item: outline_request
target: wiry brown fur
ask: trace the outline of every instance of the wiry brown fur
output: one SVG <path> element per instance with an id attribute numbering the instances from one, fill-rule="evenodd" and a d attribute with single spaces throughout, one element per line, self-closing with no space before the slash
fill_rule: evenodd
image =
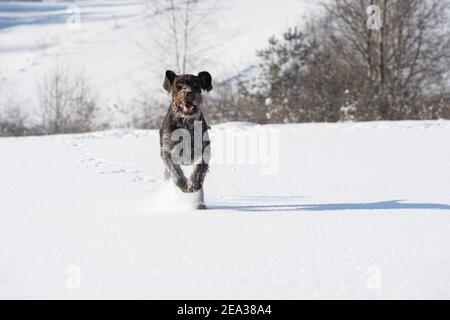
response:
<path id="1" fill-rule="evenodd" d="M 196 117 L 197 113 L 198 112 L 194 112 L 191 114 L 187 114 L 187 113 L 183 111 L 184 103 L 185 105 L 186 95 L 184 91 L 181 91 L 174 95 L 173 100 L 171 104 L 171 108 L 173 113 L 176 117 L 180 119 L 187 118 L 187 119 Z M 199 109 L 203 102 L 203 99 L 201 94 L 196 94 L 195 99 L 191 102 Z"/>
<path id="2" fill-rule="evenodd" d="M 187 193 L 200 192 L 202 200 L 199 204 L 198 208 L 204 208 L 203 199 L 203 183 L 206 175 L 209 169 L 209 157 L 210 143 L 207 132 L 209 128 L 201 109 L 202 101 L 202 90 L 208 91 L 212 90 L 212 80 L 211 75 L 207 72 L 201 72 L 198 76 L 190 75 L 185 75 L 177 76 L 173 71 L 167 71 L 163 87 L 172 95 L 172 101 L 168 112 L 163 122 L 160 132 L 161 154 L 162 159 L 165 166 L 165 177 L 172 180 L 182 191 Z M 185 129 L 190 133 L 191 141 L 191 152 L 192 158 L 189 165 L 194 165 L 194 169 L 189 179 L 186 178 L 182 169 L 179 163 L 175 163 L 172 159 L 172 151 L 179 142 L 172 140 L 172 135 L 176 129 Z M 194 146 L 196 142 L 194 136 L 196 122 L 200 123 L 202 130 L 201 151 L 202 155 L 196 155 Z"/>

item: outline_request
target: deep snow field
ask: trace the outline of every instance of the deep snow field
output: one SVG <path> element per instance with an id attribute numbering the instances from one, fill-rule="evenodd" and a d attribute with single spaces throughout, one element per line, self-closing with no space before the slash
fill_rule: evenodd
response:
<path id="1" fill-rule="evenodd" d="M 207 211 L 193 211 L 193 196 L 184 194 L 164 182 L 157 131 L 119 130 L 78 135 L 0 139 L 0 298 L 64 298 L 230 299 L 365 298 L 450 298 L 450 121 L 425 121 L 421 122 L 393 122 L 282 125 L 261 126 L 242 123 L 223 124 L 212 127 L 213 162 L 205 184 Z M 167 60 L 148 55 L 142 47 L 151 48 L 151 38 L 158 39 L 158 32 L 140 0 L 86 0 L 33 2 L 0 1 L 0 108 L 16 105 L 38 118 L 37 83 L 58 61 L 68 65 L 73 72 L 83 71 L 99 97 L 99 104 L 104 108 L 122 102 L 129 107 L 144 92 L 168 101 L 161 87 L 164 70 L 173 68 Z M 194 72 L 206 70 L 212 72 L 216 84 L 240 74 L 257 62 L 255 50 L 265 47 L 270 36 L 282 32 L 312 12 L 317 14 L 316 2 L 303 0 L 226 0 L 216 22 L 221 30 L 216 36 L 223 43 L 208 42 L 211 46 Z M 67 27 L 68 7 L 77 4 L 81 10 L 81 29 Z"/>
<path id="2" fill-rule="evenodd" d="M 185 299 L 370 298 L 450 298 L 450 150 L 449 145 L 450 121 L 425 121 L 260 126 L 238 123 L 214 126 L 212 138 L 214 160 L 205 188 L 208 211 L 193 211 L 186 206 L 192 201 L 175 189 L 164 185 L 156 131 L 115 131 L 76 135 L 0 139 L 0 298 L 134 298 Z M 221 160 L 220 153 L 232 154 L 247 144 L 247 150 L 253 150 L 251 141 L 258 141 L 258 147 L 246 161 Z"/>

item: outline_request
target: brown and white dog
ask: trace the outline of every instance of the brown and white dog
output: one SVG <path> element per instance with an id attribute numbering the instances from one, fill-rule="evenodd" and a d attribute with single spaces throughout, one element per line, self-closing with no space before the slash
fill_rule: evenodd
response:
<path id="1" fill-rule="evenodd" d="M 165 179 L 171 179 L 180 190 L 186 193 L 200 193 L 199 200 L 197 204 L 197 209 L 205 209 L 203 189 L 203 185 L 205 177 L 209 169 L 210 149 L 210 143 L 208 135 L 209 126 L 207 124 L 201 109 L 203 99 L 202 94 L 203 90 L 208 92 L 212 90 L 212 76 L 207 72 L 201 72 L 197 75 L 186 74 L 184 75 L 177 75 L 172 71 L 166 71 L 165 79 L 163 86 L 166 91 L 172 95 L 172 101 L 168 112 L 163 122 L 160 132 L 160 137 L 161 155 L 165 168 Z M 190 165 L 194 166 L 193 171 L 189 179 L 186 178 L 181 167 L 183 165 Z"/>

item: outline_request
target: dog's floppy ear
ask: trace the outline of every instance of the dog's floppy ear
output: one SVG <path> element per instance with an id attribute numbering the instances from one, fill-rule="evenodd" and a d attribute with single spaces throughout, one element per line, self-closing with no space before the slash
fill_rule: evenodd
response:
<path id="1" fill-rule="evenodd" d="M 201 84 L 201 88 L 209 92 L 210 91 L 213 89 L 212 82 L 212 78 L 209 72 L 203 71 L 198 74 Z"/>
<path id="2" fill-rule="evenodd" d="M 165 78 L 163 86 L 166 91 L 171 92 L 172 86 L 174 81 L 177 76 L 173 71 L 169 70 L 167 72 L 166 70 Z"/>

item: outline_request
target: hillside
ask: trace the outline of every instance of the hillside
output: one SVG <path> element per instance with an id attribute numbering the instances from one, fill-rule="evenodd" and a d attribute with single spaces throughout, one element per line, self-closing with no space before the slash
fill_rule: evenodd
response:
<path id="1" fill-rule="evenodd" d="M 38 110 L 38 82 L 52 72 L 56 65 L 61 64 L 68 67 L 72 74 L 83 73 L 98 97 L 105 114 L 111 115 L 111 106 L 118 105 L 129 110 L 133 109 L 135 99 L 144 99 L 149 96 L 156 101 L 167 99 L 161 87 L 165 70 L 174 68 L 171 52 L 158 52 L 158 41 L 164 41 L 157 17 L 151 15 L 143 0 L 85 0 L 76 2 L 79 11 L 70 9 L 74 1 L 32 2 L 0 1 L 0 108 L 10 105 L 16 105 L 35 117 Z M 284 0 L 281 7 L 277 1 L 269 0 L 228 0 L 220 3 L 220 8 L 213 16 L 215 25 L 211 25 L 211 30 L 194 40 L 203 44 L 208 50 L 198 53 L 198 67 L 192 73 L 207 70 L 214 76 L 216 83 L 238 74 L 256 61 L 255 51 L 265 46 L 270 35 L 283 32 L 288 26 L 298 23 L 312 5 L 304 1 Z M 73 26 L 78 20 L 72 18 L 79 14 L 79 28 Z"/>

